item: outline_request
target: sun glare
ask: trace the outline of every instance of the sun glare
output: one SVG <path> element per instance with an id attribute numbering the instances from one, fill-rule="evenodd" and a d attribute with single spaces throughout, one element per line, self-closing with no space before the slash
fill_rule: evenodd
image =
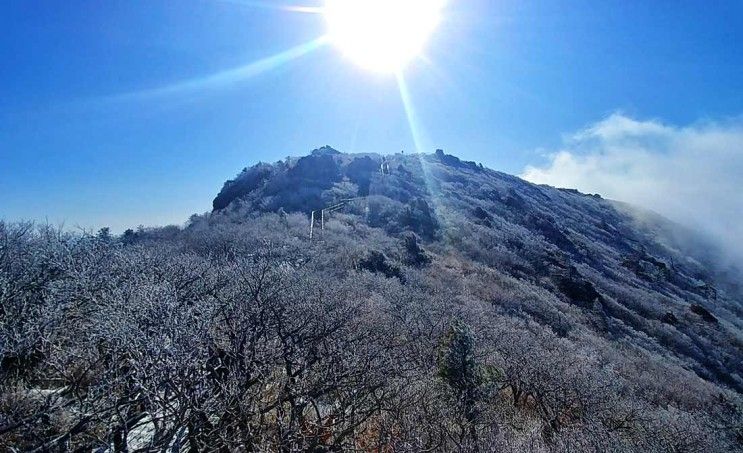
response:
<path id="1" fill-rule="evenodd" d="M 349 58 L 362 67 L 379 72 L 396 72 L 421 53 L 428 39 L 439 23 L 445 0 L 325 0 L 324 14 L 329 28 L 329 35 L 333 43 Z"/>

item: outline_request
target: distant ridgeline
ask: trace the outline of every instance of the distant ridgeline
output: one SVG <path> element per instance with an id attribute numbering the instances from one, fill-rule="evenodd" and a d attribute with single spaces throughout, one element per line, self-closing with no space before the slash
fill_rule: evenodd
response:
<path id="1" fill-rule="evenodd" d="M 697 375 L 743 390 L 743 365 L 738 348 L 726 346 L 713 355 L 686 337 L 674 336 L 668 329 L 684 332 L 690 339 L 703 335 L 712 344 L 726 344 L 740 332 L 743 309 L 739 272 L 718 264 L 715 249 L 698 236 L 653 213 L 577 191 L 532 184 L 514 176 L 495 171 L 437 150 L 434 154 L 345 154 L 327 146 L 314 150 L 310 155 L 244 169 L 234 180 L 227 181 L 213 203 L 214 215 L 233 215 L 253 217 L 260 213 L 293 212 L 309 213 L 345 199 L 365 196 L 363 203 L 352 204 L 343 212 L 402 240 L 425 243 L 438 250 L 459 254 L 553 293 L 561 299 L 584 310 L 594 327 L 614 337 L 648 335 L 665 344 L 674 354 L 693 359 Z M 529 311 L 536 318 L 545 318 L 549 309 L 540 309 L 538 304 L 527 307 L 514 305 L 513 309 Z M 556 329 L 570 330 L 566 325 Z"/>

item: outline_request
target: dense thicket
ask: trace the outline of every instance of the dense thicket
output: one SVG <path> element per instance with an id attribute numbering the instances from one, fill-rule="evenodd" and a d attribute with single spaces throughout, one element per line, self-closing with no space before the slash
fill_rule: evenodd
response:
<path id="1" fill-rule="evenodd" d="M 662 223 L 641 227 L 618 207 L 598 198 L 533 186 L 445 155 L 430 157 L 426 169 L 420 157 L 390 157 L 392 175 L 379 174 L 374 155 L 354 159 L 323 151 L 321 167 L 290 162 L 246 172 L 261 179 L 229 189 L 223 209 L 192 219 L 186 228 L 139 229 L 118 237 L 67 233 L 47 227 L 0 222 L 0 450 L 87 451 L 729 451 L 743 447 L 743 402 L 740 395 L 740 316 L 734 279 L 726 280 L 700 256 L 677 248 L 678 240 L 660 231 Z M 307 211 L 364 192 L 369 196 L 326 218 L 325 227 L 309 242 Z M 311 183 L 302 191 L 306 171 Z M 351 163 L 355 182 L 346 174 Z"/>

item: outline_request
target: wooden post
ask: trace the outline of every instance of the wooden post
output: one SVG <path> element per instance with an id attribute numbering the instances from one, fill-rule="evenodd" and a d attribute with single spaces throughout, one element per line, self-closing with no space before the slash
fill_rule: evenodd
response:
<path id="1" fill-rule="evenodd" d="M 311 215 L 310 230 L 310 240 L 312 240 L 313 236 L 313 231 L 314 219 L 315 211 L 312 211 Z"/>

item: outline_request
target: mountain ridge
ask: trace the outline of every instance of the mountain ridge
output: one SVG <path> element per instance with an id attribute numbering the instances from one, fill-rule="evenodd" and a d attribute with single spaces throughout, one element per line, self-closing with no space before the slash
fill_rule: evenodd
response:
<path id="1" fill-rule="evenodd" d="M 659 216 L 598 196 L 538 185 L 438 151 L 434 154 L 349 155 L 325 146 L 306 156 L 248 167 L 221 189 L 211 212 L 192 216 L 184 227 L 139 228 L 114 237 L 104 228 L 97 235 L 0 222 L 0 449 L 39 451 L 54 448 L 84 451 L 456 451 L 566 452 L 571 451 L 738 451 L 743 445 L 743 322 L 738 270 L 720 265 L 715 250 L 698 237 Z M 343 209 L 320 211 L 344 199 Z"/>
<path id="2" fill-rule="evenodd" d="M 686 318 L 691 313 L 711 328 L 719 328 L 719 317 L 740 333 L 741 305 L 740 287 L 733 277 L 738 270 L 717 270 L 714 260 L 716 256 L 708 242 L 657 214 L 604 198 L 597 194 L 583 194 L 576 190 L 532 184 L 521 179 L 439 151 L 434 154 L 344 154 L 327 145 L 305 156 L 270 164 L 261 163 L 246 169 L 235 179 L 227 182 L 214 203 L 215 215 L 231 210 L 247 212 L 308 212 L 322 209 L 344 198 L 367 197 L 364 209 L 349 207 L 349 213 L 364 216 L 370 226 L 379 227 L 394 236 L 407 232 L 415 234 L 425 243 L 456 240 L 454 230 L 499 231 L 502 242 L 497 246 L 516 258 L 508 273 L 542 286 L 537 280 L 544 278 L 562 296 L 586 309 L 599 308 L 608 312 L 609 319 L 619 316 L 638 327 L 648 319 L 681 328 L 680 323 L 696 324 Z M 661 297 L 669 297 L 677 302 L 660 311 L 657 307 L 634 307 L 643 315 L 621 313 L 628 307 L 603 300 L 608 290 L 595 287 L 594 279 L 616 278 L 620 273 L 622 285 Z M 743 367 L 734 364 L 735 372 L 707 360 L 701 375 L 743 390 Z M 523 250 L 523 235 L 536 237 L 543 251 Z M 693 240 L 705 245 L 692 251 L 683 248 Z M 522 256 L 534 253 L 524 265 L 518 264 L 519 252 Z M 725 363 L 735 364 L 735 354 L 731 352 Z M 483 261 L 474 249 L 471 253 L 474 261 Z M 494 244 L 480 243 L 480 249 L 493 248 Z M 456 218 L 471 220 L 471 226 Z M 380 171 L 384 162 L 389 173 Z M 608 298 L 616 300 L 618 291 Z M 398 211 L 394 216 L 385 209 Z M 697 358 L 705 362 L 703 353 Z"/>

